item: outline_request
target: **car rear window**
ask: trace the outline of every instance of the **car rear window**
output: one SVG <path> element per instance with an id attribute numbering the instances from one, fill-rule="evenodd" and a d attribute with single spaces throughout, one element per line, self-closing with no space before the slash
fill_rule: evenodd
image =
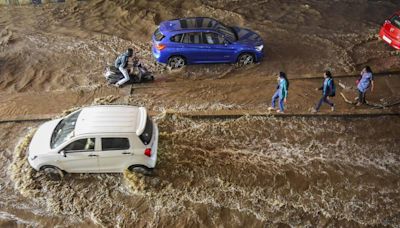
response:
<path id="1" fill-rule="evenodd" d="M 128 138 L 113 138 L 109 137 L 111 138 L 103 138 L 101 139 L 102 143 L 102 149 L 103 151 L 112 150 L 120 150 L 129 149 L 130 147 L 129 141 Z"/>
<path id="2" fill-rule="evenodd" d="M 390 18 L 391 24 L 400 29 L 400 16 L 398 15 L 393 16 L 391 19 Z"/>
<path id="3" fill-rule="evenodd" d="M 165 37 L 161 32 L 159 28 L 158 27 L 154 33 L 155 39 L 156 41 L 160 41 Z"/>
<path id="4" fill-rule="evenodd" d="M 146 125 L 144 130 L 142 134 L 139 137 L 141 141 L 142 141 L 144 145 L 148 145 L 151 141 L 153 132 L 153 125 L 152 120 L 151 120 L 148 115 L 146 122 Z"/>

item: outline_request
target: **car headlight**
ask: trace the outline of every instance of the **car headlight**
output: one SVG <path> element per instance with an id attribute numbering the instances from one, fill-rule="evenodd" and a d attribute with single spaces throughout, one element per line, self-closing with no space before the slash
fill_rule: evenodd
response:
<path id="1" fill-rule="evenodd" d="M 258 51 L 262 51 L 263 49 L 263 45 L 257 45 L 259 46 L 255 46 L 255 49 Z"/>

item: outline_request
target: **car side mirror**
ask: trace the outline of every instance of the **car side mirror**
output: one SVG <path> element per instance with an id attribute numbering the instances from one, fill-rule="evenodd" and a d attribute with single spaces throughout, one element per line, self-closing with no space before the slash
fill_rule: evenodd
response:
<path id="1" fill-rule="evenodd" d="M 223 44 L 224 42 L 224 46 L 228 46 L 230 43 L 226 40 L 224 40 Z"/>
<path id="2" fill-rule="evenodd" d="M 67 157 L 66 154 L 64 150 L 60 151 L 60 153 L 64 156 L 62 157 Z"/>

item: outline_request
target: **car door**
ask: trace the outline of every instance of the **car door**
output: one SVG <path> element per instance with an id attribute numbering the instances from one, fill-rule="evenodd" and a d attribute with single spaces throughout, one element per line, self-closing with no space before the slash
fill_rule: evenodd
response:
<path id="1" fill-rule="evenodd" d="M 207 46 L 202 41 L 201 32 L 191 32 L 187 33 L 184 33 L 183 37 L 182 38 L 182 44 L 183 48 L 181 49 L 182 55 L 184 55 L 189 63 L 198 63 L 207 62 L 208 51 Z"/>
<path id="2" fill-rule="evenodd" d="M 95 151 L 95 142 L 96 144 L 95 138 L 81 138 L 83 139 L 78 139 L 70 143 L 59 152 L 66 155 L 61 157 L 59 161 L 59 167 L 68 172 L 73 172 L 77 173 L 82 172 L 86 173 L 89 172 L 98 172 L 98 161 L 99 151 Z"/>
<path id="3" fill-rule="evenodd" d="M 233 58 L 235 51 L 234 47 L 229 42 L 225 40 L 223 36 L 217 33 L 211 32 L 204 32 L 202 38 L 203 36 L 203 43 L 207 44 L 208 52 L 208 60 L 211 62 L 222 63 L 231 62 Z"/>
<path id="4" fill-rule="evenodd" d="M 180 34 L 176 34 L 170 38 L 170 42 L 168 48 L 173 51 L 172 52 L 173 56 L 175 54 L 181 54 L 184 47 L 184 44 L 182 43 L 182 39 L 184 35 L 183 33 L 178 33 Z"/>
<path id="5" fill-rule="evenodd" d="M 131 140 L 129 140 L 129 137 L 116 137 L 113 136 L 109 137 L 101 137 L 101 145 L 102 151 L 99 157 L 99 170 L 103 172 L 119 172 L 123 171 L 125 165 L 128 159 L 132 159 L 133 154 L 131 149 L 132 145 Z"/>

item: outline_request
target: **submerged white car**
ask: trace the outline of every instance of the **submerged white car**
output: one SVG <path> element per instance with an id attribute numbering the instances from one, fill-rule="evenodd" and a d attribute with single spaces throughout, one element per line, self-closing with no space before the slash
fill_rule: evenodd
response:
<path id="1" fill-rule="evenodd" d="M 151 171 L 156 165 L 158 139 L 158 130 L 157 126 L 148 115 L 146 109 L 142 107 L 115 105 L 102 105 L 96 106 L 86 107 L 72 113 L 63 118 L 53 120 L 47 122 L 40 126 L 33 137 L 29 146 L 28 159 L 30 165 L 37 171 L 44 171 L 51 179 L 58 179 L 62 177 L 64 172 L 73 173 L 98 173 L 121 172 L 126 169 L 147 173 Z"/>

